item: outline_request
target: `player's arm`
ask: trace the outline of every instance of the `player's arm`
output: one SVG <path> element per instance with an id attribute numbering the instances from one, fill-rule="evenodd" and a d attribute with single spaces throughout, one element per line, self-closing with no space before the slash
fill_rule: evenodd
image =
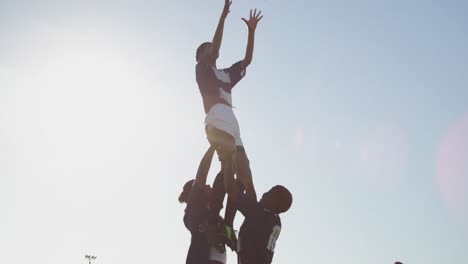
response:
<path id="1" fill-rule="evenodd" d="M 201 161 L 199 165 L 195 180 L 195 185 L 200 186 L 198 187 L 203 188 L 205 187 L 208 174 L 212 161 L 212 160 L 215 150 L 214 148 L 210 146 L 210 147 L 206 152 Z"/>
<path id="2" fill-rule="evenodd" d="M 225 4 L 214 36 L 212 42 L 213 56 L 217 59 L 219 55 L 219 51 L 221 46 L 224 28 L 224 24 L 228 14 L 230 11 L 230 7 L 232 3 L 232 0 L 225 0 Z"/>
<path id="3" fill-rule="evenodd" d="M 239 211 L 246 217 L 255 217 L 259 211 L 259 203 L 247 196 L 243 191 L 243 187 L 238 184 L 233 177 L 225 177 L 225 187 L 228 194 L 228 198 L 232 200 L 236 207 L 238 211 Z"/>
<path id="4" fill-rule="evenodd" d="M 243 61 L 242 62 L 242 69 L 244 69 L 248 67 L 252 61 L 254 48 L 255 32 L 258 23 L 263 17 L 260 10 L 257 14 L 257 9 L 254 10 L 250 10 L 250 16 L 248 21 L 244 18 L 241 19 L 246 23 L 246 24 L 248 28 L 248 39 L 245 57 Z"/>

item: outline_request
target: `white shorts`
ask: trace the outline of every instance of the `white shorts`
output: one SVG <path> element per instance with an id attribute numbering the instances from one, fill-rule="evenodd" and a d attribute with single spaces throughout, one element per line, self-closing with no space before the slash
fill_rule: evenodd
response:
<path id="1" fill-rule="evenodd" d="M 217 104 L 212 106 L 205 119 L 205 127 L 210 125 L 216 128 L 225 132 L 234 137 L 236 146 L 244 146 L 240 137 L 240 129 L 239 124 L 234 114 L 232 107 L 224 104 Z"/>

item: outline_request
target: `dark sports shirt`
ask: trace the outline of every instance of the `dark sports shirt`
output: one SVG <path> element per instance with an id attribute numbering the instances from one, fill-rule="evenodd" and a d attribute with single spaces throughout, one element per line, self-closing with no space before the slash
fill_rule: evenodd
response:
<path id="1" fill-rule="evenodd" d="M 243 193 L 239 193 L 238 210 L 244 215 L 245 219 L 240 229 L 238 251 L 239 263 L 246 264 L 270 264 L 273 258 L 275 246 L 281 230 L 281 224 L 280 217 L 276 214 L 264 208 L 257 202 L 248 197 Z"/>
<path id="2" fill-rule="evenodd" d="M 240 61 L 225 69 L 218 69 L 215 67 L 207 67 L 203 64 L 198 63 L 196 66 L 196 80 L 203 100 L 205 112 L 207 114 L 212 106 L 218 103 L 223 103 L 232 106 L 232 100 L 231 91 L 234 86 L 245 76 L 246 70 L 242 68 L 242 61 Z"/>
<path id="3" fill-rule="evenodd" d="M 205 218 L 208 213 L 207 200 L 202 189 L 198 185 L 194 185 L 190 193 L 184 217 L 184 223 L 186 227 L 191 233 L 191 242 L 186 260 L 186 264 L 192 264 L 207 263 L 208 259 L 209 249 L 209 245 L 204 236 L 199 230 L 199 225 L 203 222 Z"/>
<path id="4" fill-rule="evenodd" d="M 206 196 L 202 188 L 195 184 L 192 188 L 188 200 L 187 206 L 185 210 L 184 221 L 185 226 L 191 233 L 191 242 L 186 260 L 186 264 L 204 264 L 223 263 L 214 260 L 219 258 L 221 254 L 211 247 L 207 240 L 206 234 L 200 229 L 207 228 L 208 221 L 220 222 L 224 223 L 223 219 L 218 215 L 221 208 L 214 206 L 215 202 L 211 202 Z"/>

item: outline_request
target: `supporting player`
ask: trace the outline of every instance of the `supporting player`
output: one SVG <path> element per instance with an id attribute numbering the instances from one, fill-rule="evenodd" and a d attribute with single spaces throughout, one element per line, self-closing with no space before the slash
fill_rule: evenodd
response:
<path id="1" fill-rule="evenodd" d="M 190 180 L 184 185 L 183 190 L 179 197 L 179 202 L 183 203 L 187 203 L 184 216 L 184 224 L 191 233 L 191 242 L 188 254 L 186 260 L 186 264 L 225 264 L 226 260 L 225 243 L 235 249 L 236 240 L 232 230 L 225 225 L 224 221 L 219 215 L 224 197 L 223 174 L 219 173 L 212 188 L 205 184 L 214 153 L 214 148 L 210 147 L 205 154 L 200 163 L 195 180 Z"/>
<path id="2" fill-rule="evenodd" d="M 239 211 L 243 214 L 245 218 L 240 230 L 238 241 L 238 264 L 270 264 L 273 258 L 276 242 L 279 236 L 282 226 L 279 214 L 288 211 L 292 203 L 292 196 L 288 189 L 279 185 L 275 186 L 262 195 L 260 202 L 256 202 L 241 191 L 235 181 L 234 177 L 225 175 L 225 184 L 228 195 L 237 205 Z"/>

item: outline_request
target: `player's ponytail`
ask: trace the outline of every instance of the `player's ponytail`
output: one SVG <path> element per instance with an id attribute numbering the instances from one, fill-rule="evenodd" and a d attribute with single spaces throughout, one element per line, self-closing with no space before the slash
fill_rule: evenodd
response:
<path id="1" fill-rule="evenodd" d="M 189 180 L 191 181 L 186 182 L 183 188 L 183 190 L 179 196 L 178 200 L 179 200 L 180 203 L 187 203 L 188 201 L 189 195 L 191 191 L 193 186 L 194 180 Z"/>

